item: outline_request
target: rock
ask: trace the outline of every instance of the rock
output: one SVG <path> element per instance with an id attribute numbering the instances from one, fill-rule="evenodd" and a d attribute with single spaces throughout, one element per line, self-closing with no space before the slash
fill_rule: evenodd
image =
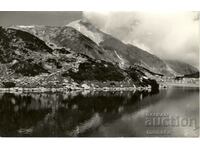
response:
<path id="1" fill-rule="evenodd" d="M 91 89 L 89 88 L 91 87 L 86 84 L 82 84 L 81 87 L 85 89 Z"/>

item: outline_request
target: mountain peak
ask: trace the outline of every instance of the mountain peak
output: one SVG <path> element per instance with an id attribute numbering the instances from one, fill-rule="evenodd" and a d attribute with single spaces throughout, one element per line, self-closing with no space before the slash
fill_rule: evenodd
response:
<path id="1" fill-rule="evenodd" d="M 29 29 L 38 27 L 42 27 L 44 25 L 13 25 L 8 27 L 9 28 L 13 28 L 20 29 L 18 28 L 23 29 Z"/>
<path id="2" fill-rule="evenodd" d="M 104 37 L 104 34 L 97 28 L 91 23 L 90 22 L 87 18 L 82 18 L 84 19 L 77 20 L 72 22 L 65 26 L 69 26 L 74 28 L 92 40 L 97 44 L 99 45 L 99 43 L 103 41 Z"/>

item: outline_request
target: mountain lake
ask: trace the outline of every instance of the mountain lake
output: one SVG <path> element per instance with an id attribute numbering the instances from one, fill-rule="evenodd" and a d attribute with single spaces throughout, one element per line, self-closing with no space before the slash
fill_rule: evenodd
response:
<path id="1" fill-rule="evenodd" d="M 21 94 L 5 93 L 0 93 L 0 136 L 5 137 L 186 137 L 197 137 L 199 133 L 199 88 L 177 87 L 172 87 L 165 89 L 161 89 L 158 93 L 136 92 L 125 91 L 121 92 L 106 92 L 88 91 L 61 93 L 25 93 Z"/>

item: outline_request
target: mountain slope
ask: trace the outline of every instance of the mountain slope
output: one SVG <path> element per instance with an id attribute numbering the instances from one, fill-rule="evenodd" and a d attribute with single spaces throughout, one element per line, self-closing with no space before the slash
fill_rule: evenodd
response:
<path id="1" fill-rule="evenodd" d="M 54 51 L 46 45 L 45 42 L 32 35 L 29 33 L 23 31 L 12 29 L 6 29 L 0 28 L 0 38 L 1 36 L 0 43 L 0 66 L 1 76 L 6 75 L 13 71 L 16 73 L 21 73 L 24 75 L 37 75 L 40 73 L 47 73 L 48 71 L 42 66 L 41 61 L 44 59 Z"/>
<path id="2" fill-rule="evenodd" d="M 46 42 L 50 47 L 54 48 L 59 47 L 63 47 L 69 50 L 86 55 L 94 59 L 102 60 L 113 63 L 113 64 L 117 64 L 123 69 L 129 68 L 129 66 L 136 65 L 142 67 L 140 68 L 145 68 L 152 72 L 156 74 L 161 74 L 169 76 L 176 76 L 180 74 L 188 74 L 193 73 L 193 68 L 195 67 L 190 66 L 186 69 L 179 67 L 179 72 L 177 69 L 176 64 L 168 63 L 162 60 L 156 56 L 149 53 L 133 45 L 126 44 L 110 35 L 103 32 L 97 28 L 86 19 L 83 19 L 72 22 L 66 26 L 62 27 L 38 26 L 16 26 L 11 28 L 15 28 L 26 31 L 33 34 Z"/>
<path id="3" fill-rule="evenodd" d="M 186 63 L 174 60 L 165 60 L 165 61 L 176 73 L 176 74 L 180 75 L 193 74 L 198 72 L 200 71 L 196 68 Z"/>
<path id="4" fill-rule="evenodd" d="M 0 66 L 1 76 L 2 80 L 6 80 L 8 81 L 12 79 L 17 79 L 27 77 L 34 77 L 39 76 L 43 74 L 48 74 L 44 76 L 55 74 L 57 76 L 70 69 L 77 70 L 80 64 L 86 62 L 93 62 L 92 58 L 81 54 L 70 52 L 63 48 L 57 48 L 53 49 L 47 46 L 44 41 L 27 32 L 15 29 L 8 29 L 0 28 L 0 38 L 1 36 L 0 43 Z M 114 66 L 110 67 L 113 68 L 115 70 Z"/>
<path id="5" fill-rule="evenodd" d="M 63 47 L 71 51 L 75 51 L 74 52 L 83 54 L 95 59 L 99 59 L 111 62 L 114 62 L 113 57 L 109 56 L 104 49 L 100 47 L 94 42 L 89 38 L 81 33 L 75 29 L 71 27 L 63 26 L 60 27 L 54 26 L 13 26 L 11 28 L 22 30 L 30 33 L 38 37 L 46 42 L 46 44 L 52 48 L 61 48 Z"/>
<path id="6" fill-rule="evenodd" d="M 145 68 L 155 73 L 167 75 L 174 76 L 181 74 L 190 74 L 195 72 L 199 70 L 190 65 L 172 62 L 166 62 L 162 60 L 156 56 L 149 53 L 133 45 L 127 44 L 124 43 L 110 35 L 105 33 L 101 31 L 93 25 L 86 19 L 82 19 L 82 20 L 75 21 L 67 25 L 67 26 L 71 26 L 90 38 L 106 50 L 108 54 L 116 58 L 117 62 L 121 64 L 123 67 L 124 63 L 125 63 L 129 65 L 134 65 L 136 64 Z"/>
<path id="7" fill-rule="evenodd" d="M 152 71 L 157 73 L 170 74 L 170 73 L 167 69 L 166 64 L 162 60 L 157 57 L 142 50 L 134 46 L 125 44 L 119 40 L 103 32 L 96 28 L 91 24 L 89 22 L 80 20 L 72 23 L 65 27 L 60 27 L 38 26 L 33 26 L 29 27 L 23 26 L 17 26 L 13 27 L 18 29 L 26 31 L 35 35 L 46 42 L 48 45 L 52 46 L 69 48 L 72 52 L 73 51 L 84 54 L 92 58 L 104 60 L 114 64 L 118 63 L 121 68 L 127 68 L 131 65 L 137 64 L 147 68 Z"/>
<path id="8" fill-rule="evenodd" d="M 88 37 L 92 40 L 99 45 L 100 42 L 103 41 L 105 34 L 86 20 L 83 19 L 81 20 L 74 21 L 68 24 L 67 26 L 75 28 L 77 30 Z"/>
<path id="9" fill-rule="evenodd" d="M 88 20 L 78 20 L 80 21 L 76 21 L 69 24 L 68 25 L 78 30 L 83 34 L 87 36 L 97 43 L 99 45 L 105 49 L 107 53 L 108 54 L 116 58 L 116 60 L 120 60 L 118 61 L 122 66 L 125 64 L 129 65 L 133 65 L 137 64 L 142 66 L 154 72 L 158 73 L 167 74 L 171 74 L 166 65 L 162 60 L 155 56 L 135 46 L 128 44 L 126 44 L 117 39 L 112 36 L 101 31 L 90 23 Z"/>
<path id="10" fill-rule="evenodd" d="M 75 52 L 75 48 L 84 49 L 85 51 L 85 47 L 80 47 L 87 42 L 93 46 L 92 48 L 97 48 L 92 50 L 98 50 L 99 47 L 92 41 L 79 33 L 74 28 L 65 27 L 60 29 L 63 34 L 50 38 L 57 44 L 68 44 L 70 48 L 57 47 L 51 48 L 43 41 L 37 37 L 27 32 L 16 29 L 9 29 L 0 28 L 0 75 L 0 87 L 49 87 L 47 88 L 56 87 L 61 87 L 66 86 L 70 88 L 80 87 L 83 83 L 88 83 L 92 86 L 95 86 L 94 83 L 99 86 L 110 86 L 117 85 L 117 87 L 126 86 L 132 87 L 133 86 L 152 86 L 156 85 L 153 80 L 148 80 L 145 75 L 139 72 L 133 71 L 130 73 L 123 70 L 117 65 L 111 63 L 106 61 L 94 59 L 86 55 L 78 53 L 79 51 Z M 85 39 L 78 40 L 80 37 Z M 74 49 L 73 51 L 69 51 L 69 49 Z M 79 48 L 77 44 L 80 46 Z"/>
<path id="11" fill-rule="evenodd" d="M 46 53 L 52 53 L 52 49 L 48 47 L 45 43 L 45 42 L 26 32 L 18 30 L 12 29 L 6 29 L 0 28 L 0 37 L 1 35 L 0 44 L 0 55 L 1 59 L 0 60 L 2 63 L 7 63 L 12 61 L 14 56 L 15 57 L 18 59 L 20 59 L 20 53 L 22 53 L 27 56 L 31 49 L 31 51 L 37 53 L 37 52 Z"/>
<path id="12" fill-rule="evenodd" d="M 185 78 L 199 78 L 200 77 L 200 73 L 198 72 L 190 74 L 188 74 L 184 75 Z"/>

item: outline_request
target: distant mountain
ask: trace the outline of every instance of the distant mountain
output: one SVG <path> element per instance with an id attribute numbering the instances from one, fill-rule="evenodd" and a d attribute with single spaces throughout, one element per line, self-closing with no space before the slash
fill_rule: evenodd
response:
<path id="1" fill-rule="evenodd" d="M 10 28 L 7 29 L 0 27 L 0 80 L 0 87 L 11 87 L 15 86 L 20 87 L 62 87 L 63 85 L 71 87 L 78 86 L 80 87 L 82 83 L 89 83 L 91 86 L 95 84 L 99 86 L 109 86 L 118 85 L 119 87 L 124 86 L 144 86 L 151 85 L 149 86 L 158 85 L 154 81 L 149 79 L 142 73 L 130 68 L 130 71 L 121 70 L 118 65 L 102 60 L 92 58 L 79 52 L 82 48 L 85 52 L 90 51 L 96 51 L 89 54 L 95 54 L 100 48 L 91 40 L 72 28 L 68 27 L 61 27 L 59 31 L 56 27 L 56 30 L 60 34 L 52 36 L 45 36 L 57 44 L 57 46 L 53 45 L 50 47 L 41 39 L 27 32 L 16 29 Z M 55 30 L 55 28 L 51 27 L 43 31 Z M 60 46 L 64 46 L 68 48 L 58 47 Z"/>
<path id="2" fill-rule="evenodd" d="M 175 72 L 177 75 L 181 75 L 192 74 L 199 72 L 200 71 L 196 68 L 186 63 L 174 60 L 165 60 L 166 64 L 170 66 L 170 68 L 172 68 Z"/>
<path id="3" fill-rule="evenodd" d="M 199 72 L 195 72 L 197 73 L 187 74 L 182 77 L 189 78 L 199 78 L 200 77 L 200 73 Z"/>

